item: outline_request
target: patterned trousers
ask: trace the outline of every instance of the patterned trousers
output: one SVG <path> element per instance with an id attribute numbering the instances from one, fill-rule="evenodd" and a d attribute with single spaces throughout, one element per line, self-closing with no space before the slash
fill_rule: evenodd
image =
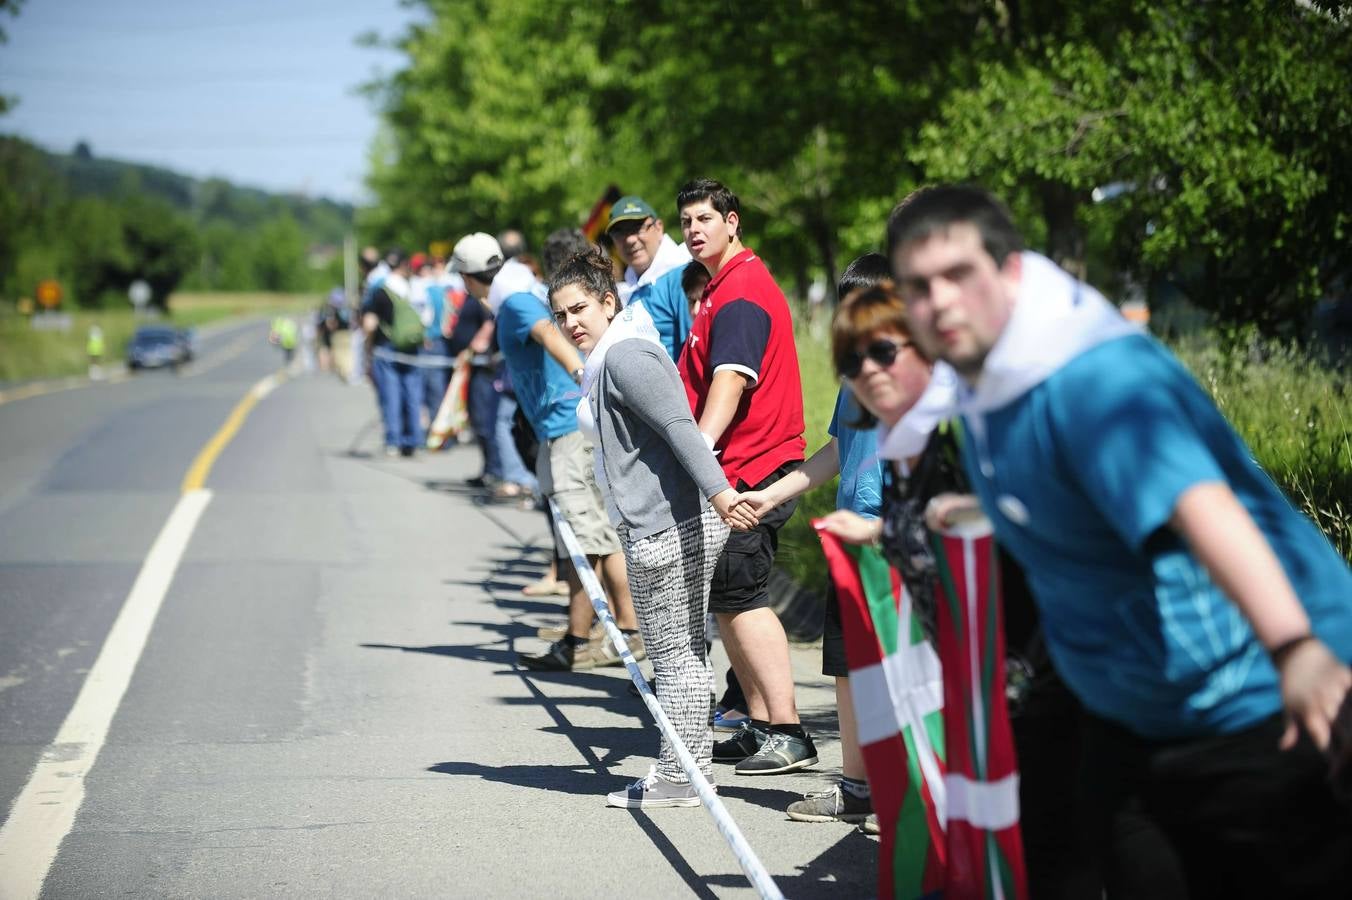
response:
<path id="1" fill-rule="evenodd" d="M 641 636 L 657 682 L 656 699 L 705 776 L 710 778 L 712 745 L 711 719 L 714 684 L 706 647 L 706 618 L 711 578 L 730 531 L 711 506 L 699 516 L 649 536 L 630 542 L 627 529 L 620 528 L 632 596 Z M 657 772 L 671 781 L 684 783 L 688 780 L 666 735 L 662 735 Z"/>

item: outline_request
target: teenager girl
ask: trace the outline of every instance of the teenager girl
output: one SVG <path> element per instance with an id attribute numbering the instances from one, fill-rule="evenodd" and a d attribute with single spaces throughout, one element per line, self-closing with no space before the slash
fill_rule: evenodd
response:
<path id="1" fill-rule="evenodd" d="M 706 650 L 705 625 L 711 577 L 732 525 L 750 529 L 757 521 L 730 485 L 694 423 L 677 370 L 665 350 L 650 317 L 639 302 L 622 309 L 607 255 L 588 251 L 566 261 L 550 277 L 549 292 L 557 324 L 587 357 L 586 366 L 576 374 L 584 394 L 578 408 L 579 426 L 592 442 L 598 480 L 605 488 L 608 511 L 621 540 L 641 635 L 654 670 L 658 701 L 705 776 L 711 777 L 712 674 Z M 664 735 L 657 763 L 646 776 L 606 798 L 609 805 L 627 808 L 698 806 L 700 801 Z"/>

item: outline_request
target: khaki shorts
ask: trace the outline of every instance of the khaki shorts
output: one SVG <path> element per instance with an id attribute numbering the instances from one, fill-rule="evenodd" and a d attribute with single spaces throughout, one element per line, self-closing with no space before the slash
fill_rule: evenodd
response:
<path id="1" fill-rule="evenodd" d="M 600 490 L 595 479 L 593 464 L 593 447 L 577 430 L 561 437 L 541 442 L 536 461 L 536 473 L 542 493 L 553 501 L 573 531 L 584 554 L 591 556 L 606 556 L 621 551 L 617 535 L 608 518 Z M 565 560 L 570 555 L 561 538 L 556 538 L 557 551 Z"/>

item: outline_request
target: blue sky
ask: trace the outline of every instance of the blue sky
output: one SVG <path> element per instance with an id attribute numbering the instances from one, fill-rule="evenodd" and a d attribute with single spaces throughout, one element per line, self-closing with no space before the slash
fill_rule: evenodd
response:
<path id="1" fill-rule="evenodd" d="M 16 17 L 0 18 L 9 41 L 0 47 L 0 93 L 18 97 L 18 105 L 0 119 L 0 133 L 17 134 L 55 151 L 68 152 L 80 139 L 88 142 L 96 156 L 157 164 L 195 176 L 222 176 L 239 184 L 351 201 L 362 200 L 367 155 L 379 121 L 374 107 L 354 89 L 374 76 L 400 68 L 399 53 L 356 46 L 355 37 L 371 30 L 386 38 L 402 33 L 416 15 L 393 0 L 238 0 L 210 4 L 187 0 L 27 0 Z"/>

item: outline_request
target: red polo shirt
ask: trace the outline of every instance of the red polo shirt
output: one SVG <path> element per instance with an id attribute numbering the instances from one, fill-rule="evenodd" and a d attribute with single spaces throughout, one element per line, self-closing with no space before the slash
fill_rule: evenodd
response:
<path id="1" fill-rule="evenodd" d="M 791 316 L 786 299 L 763 263 L 747 248 L 728 261 L 706 287 L 677 365 L 696 421 L 700 418 L 714 374 L 724 368 L 742 372 L 751 380 L 730 423 L 716 446 L 725 475 L 735 488 L 739 478 L 749 486 L 757 484 L 785 463 L 802 460 L 805 448 L 802 390 Z"/>

